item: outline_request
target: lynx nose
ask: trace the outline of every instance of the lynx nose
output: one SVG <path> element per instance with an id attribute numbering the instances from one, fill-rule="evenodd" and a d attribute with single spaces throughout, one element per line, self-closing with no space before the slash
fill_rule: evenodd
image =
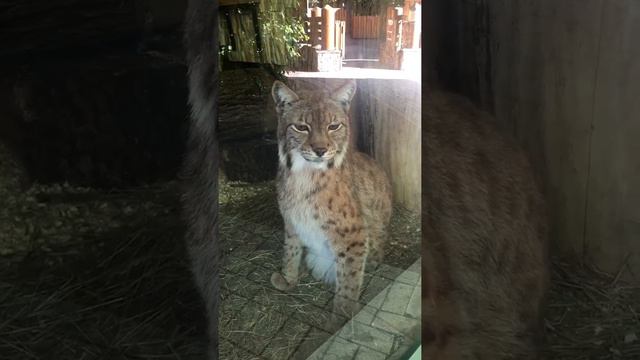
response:
<path id="1" fill-rule="evenodd" d="M 327 152 L 327 148 L 323 147 L 314 147 L 313 150 L 320 158 L 322 156 Z"/>

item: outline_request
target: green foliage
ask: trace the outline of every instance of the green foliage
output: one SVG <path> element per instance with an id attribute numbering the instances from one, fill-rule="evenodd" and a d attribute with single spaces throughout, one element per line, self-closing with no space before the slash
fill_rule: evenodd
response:
<path id="1" fill-rule="evenodd" d="M 279 65 L 291 65 L 300 57 L 299 48 L 299 44 L 303 43 L 308 40 L 304 25 L 303 19 L 294 15 L 290 8 L 288 12 L 280 11 L 272 11 L 260 12 L 259 17 L 263 43 L 263 58 Z"/>

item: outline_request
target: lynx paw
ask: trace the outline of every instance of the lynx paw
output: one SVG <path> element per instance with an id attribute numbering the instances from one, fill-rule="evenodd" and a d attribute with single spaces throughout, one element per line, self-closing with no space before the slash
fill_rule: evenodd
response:
<path id="1" fill-rule="evenodd" d="M 356 301 L 341 297 L 336 296 L 334 299 L 333 310 L 333 314 L 337 314 L 345 317 L 349 319 L 359 312 L 362 306 Z"/>
<path id="2" fill-rule="evenodd" d="M 279 290 L 284 291 L 288 290 L 294 287 L 296 285 L 294 284 L 290 284 L 284 277 L 280 272 L 274 272 L 271 277 L 271 282 L 274 287 Z"/>
<path id="3" fill-rule="evenodd" d="M 329 331 L 331 333 L 335 333 L 339 331 L 346 323 L 348 319 L 340 315 L 333 313 L 332 313 L 326 321 L 325 326 L 325 330 Z"/>

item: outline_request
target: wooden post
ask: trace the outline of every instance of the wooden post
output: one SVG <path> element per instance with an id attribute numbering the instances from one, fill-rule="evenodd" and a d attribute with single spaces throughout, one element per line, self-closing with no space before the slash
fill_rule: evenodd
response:
<path id="1" fill-rule="evenodd" d="M 318 47 L 318 48 L 322 46 L 321 39 L 324 35 L 322 32 L 321 27 L 322 9 L 318 7 L 315 7 L 310 10 L 310 32 L 311 44 L 313 48 Z"/>
<path id="2" fill-rule="evenodd" d="M 399 7 L 395 7 L 395 15 L 396 33 L 396 37 L 395 41 L 396 51 L 399 51 L 402 47 L 403 39 L 402 41 L 403 29 L 403 8 Z"/>
<path id="3" fill-rule="evenodd" d="M 326 5 L 322 10 L 323 36 L 323 50 L 333 50 L 335 47 L 335 15 L 339 8 L 334 8 L 328 5 Z"/>
<path id="4" fill-rule="evenodd" d="M 421 4 L 417 3 L 413 6 L 415 6 L 414 14 L 413 33 L 412 44 L 411 48 L 419 48 L 420 46 L 421 32 Z"/>

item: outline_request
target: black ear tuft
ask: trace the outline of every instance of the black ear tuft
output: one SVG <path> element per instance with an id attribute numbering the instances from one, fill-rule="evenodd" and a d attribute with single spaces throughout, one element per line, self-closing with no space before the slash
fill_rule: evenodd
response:
<path id="1" fill-rule="evenodd" d="M 292 162 L 291 155 L 288 153 L 287 152 L 286 159 L 286 165 L 287 169 L 291 170 L 292 166 Z"/>

